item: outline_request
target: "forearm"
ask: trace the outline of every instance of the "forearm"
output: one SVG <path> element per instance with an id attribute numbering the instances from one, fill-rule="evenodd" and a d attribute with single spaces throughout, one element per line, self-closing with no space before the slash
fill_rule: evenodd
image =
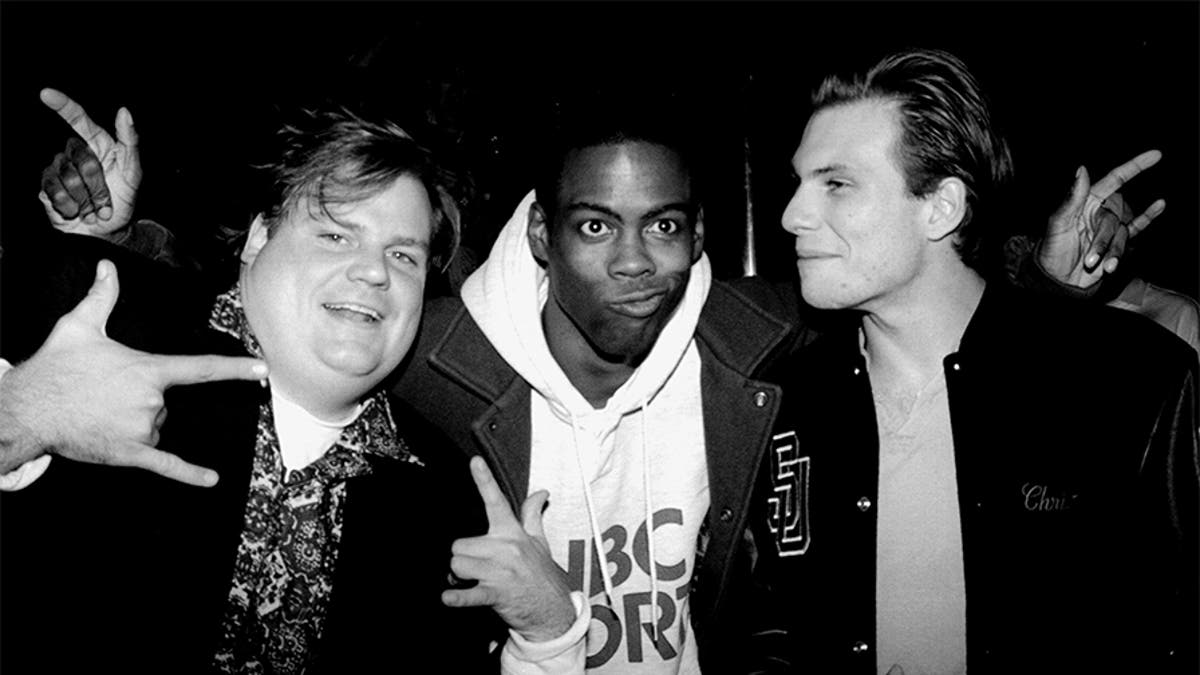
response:
<path id="1" fill-rule="evenodd" d="M 49 435 L 42 429 L 46 418 L 43 411 L 31 403 L 36 400 L 36 392 L 31 390 L 25 367 L 9 368 L 7 362 L 0 361 L 0 370 L 8 371 L 0 375 L 0 474 L 7 474 L 46 453 L 51 443 L 48 439 Z"/>

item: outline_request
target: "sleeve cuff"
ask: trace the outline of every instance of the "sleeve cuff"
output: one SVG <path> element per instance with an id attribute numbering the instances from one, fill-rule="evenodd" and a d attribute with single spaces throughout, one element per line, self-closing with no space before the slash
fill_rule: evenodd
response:
<path id="1" fill-rule="evenodd" d="M 576 619 L 566 633 L 552 640 L 541 642 L 528 641 L 511 628 L 501 655 L 501 673 L 514 675 L 537 674 L 584 673 L 586 657 L 586 636 L 591 620 L 590 606 L 582 592 L 574 591 L 570 596 L 576 611 Z"/>

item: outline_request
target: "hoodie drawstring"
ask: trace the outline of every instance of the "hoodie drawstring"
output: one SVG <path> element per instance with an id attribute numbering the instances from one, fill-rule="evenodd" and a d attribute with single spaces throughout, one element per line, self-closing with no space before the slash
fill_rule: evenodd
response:
<path id="1" fill-rule="evenodd" d="M 641 447 L 643 478 L 643 493 L 647 534 L 650 579 L 651 583 L 650 593 L 652 599 L 651 632 L 653 642 L 658 643 L 658 623 L 660 612 L 656 557 L 654 540 L 653 505 L 651 485 L 651 471 L 647 439 L 648 400 L 643 396 L 641 410 Z M 579 427 L 573 414 L 569 416 L 571 425 L 576 459 L 583 485 L 583 491 L 594 545 L 608 604 L 612 608 L 614 594 L 611 576 L 606 563 L 602 536 L 596 516 L 588 473 L 584 467 L 579 439 Z M 584 578 L 585 592 L 590 598 L 591 556 L 585 556 Z"/>
<path id="2" fill-rule="evenodd" d="M 605 552 L 593 502 L 593 497 L 587 473 L 584 468 L 579 439 L 579 429 L 573 414 L 570 419 L 573 437 L 576 459 L 583 485 L 583 489 L 592 535 L 608 605 L 614 607 L 613 601 L 614 593 L 611 579 L 605 559 Z M 591 576 L 590 572 L 591 556 L 585 556 L 586 562 L 584 572 L 585 577 L 584 582 L 586 597 L 591 596 L 590 582 Z"/>
<path id="3" fill-rule="evenodd" d="M 643 396 L 641 411 L 641 442 L 643 473 L 643 486 L 648 547 L 648 561 L 651 583 L 651 592 L 653 607 L 651 619 L 652 641 L 658 643 L 659 599 L 657 577 L 657 558 L 655 554 L 653 516 L 654 512 L 652 500 L 650 463 L 647 448 L 647 435 L 648 400 Z"/>

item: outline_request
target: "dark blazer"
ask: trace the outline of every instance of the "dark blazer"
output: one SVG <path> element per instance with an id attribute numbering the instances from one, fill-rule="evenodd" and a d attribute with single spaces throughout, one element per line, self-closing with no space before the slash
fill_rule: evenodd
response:
<path id="1" fill-rule="evenodd" d="M 45 475 L 24 490 L 0 495 L 3 541 L 3 672 L 202 672 L 209 669 L 232 577 L 233 563 L 241 536 L 260 405 L 268 394 L 256 382 L 225 382 L 174 388 L 167 393 L 168 416 L 159 447 L 220 472 L 221 480 L 213 489 L 187 486 L 141 470 L 90 465 L 55 458 Z M 455 672 L 484 670 L 491 618 L 484 610 L 448 610 L 439 600 L 446 583 L 452 539 L 485 531 L 477 495 L 459 455 L 442 451 L 448 442 L 409 408 L 393 400 L 393 412 L 400 433 L 425 467 L 372 456 L 373 473 L 349 480 L 333 593 L 316 662 L 318 671 L 347 672 L 418 669 L 433 660 Z M 37 286 L 62 297 L 44 304 L 50 318 L 68 309 L 86 292 L 99 255 L 116 260 L 123 291 L 138 288 L 109 323 L 109 335 L 135 347 L 182 353 L 245 354 L 237 340 L 204 328 L 207 316 L 158 322 L 153 307 L 128 306 L 158 292 L 153 268 L 99 242 L 67 240 L 54 265 L 45 268 L 51 281 Z M 54 283 L 66 279 L 84 280 L 67 287 Z"/>

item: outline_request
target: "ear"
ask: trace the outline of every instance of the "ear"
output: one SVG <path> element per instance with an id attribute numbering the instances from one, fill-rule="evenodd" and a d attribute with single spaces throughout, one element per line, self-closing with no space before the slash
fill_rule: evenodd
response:
<path id="1" fill-rule="evenodd" d="M 697 212 L 696 220 L 693 226 L 693 243 L 692 260 L 693 264 L 699 260 L 703 252 L 704 238 L 704 228 L 703 219 L 704 221 L 703 207 L 700 207 Z"/>
<path id="2" fill-rule="evenodd" d="M 928 208 L 926 224 L 927 237 L 932 241 L 940 241 L 956 232 L 966 213 L 967 205 L 967 190 L 960 178 L 949 177 L 942 180 L 934 191 L 925 198 Z"/>
<path id="3" fill-rule="evenodd" d="M 527 236 L 529 244 L 535 258 L 542 263 L 548 262 L 549 235 L 546 213 L 538 203 L 534 202 L 528 212 L 528 221 Z"/>
<path id="4" fill-rule="evenodd" d="M 265 245 L 269 238 L 269 232 L 261 214 L 257 215 L 252 223 L 240 256 L 241 262 L 245 265 L 251 264 Z"/>

